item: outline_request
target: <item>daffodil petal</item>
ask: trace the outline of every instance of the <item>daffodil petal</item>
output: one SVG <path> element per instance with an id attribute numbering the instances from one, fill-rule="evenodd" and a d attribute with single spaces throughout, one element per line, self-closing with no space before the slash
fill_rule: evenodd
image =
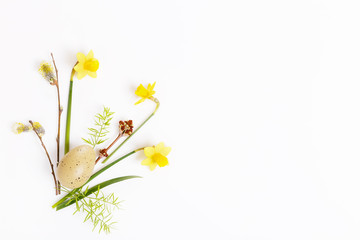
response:
<path id="1" fill-rule="evenodd" d="M 144 151 L 145 156 L 150 157 L 154 155 L 155 151 L 154 147 L 146 147 L 145 146 Z"/>
<path id="2" fill-rule="evenodd" d="M 84 71 L 80 71 L 77 73 L 77 77 L 79 80 L 85 77 L 86 76 L 86 72 Z"/>
<path id="3" fill-rule="evenodd" d="M 148 89 L 149 91 L 153 91 L 153 90 L 155 86 L 156 82 L 155 82 L 150 86 L 150 83 L 149 85 L 150 87 Z M 155 93 L 156 92 L 154 92 L 154 93 Z"/>
<path id="4" fill-rule="evenodd" d="M 148 93 L 147 89 L 141 84 L 140 84 L 135 92 L 136 95 L 142 97 L 147 97 Z"/>
<path id="5" fill-rule="evenodd" d="M 95 72 L 88 71 L 87 73 L 90 77 L 95 78 L 97 77 L 97 73 Z"/>
<path id="6" fill-rule="evenodd" d="M 147 158 L 140 163 L 143 165 L 148 165 L 148 166 L 153 163 L 152 159 L 151 158 Z"/>
<path id="7" fill-rule="evenodd" d="M 149 166 L 151 171 L 152 171 L 156 168 L 157 164 L 155 163 L 151 163 Z"/>
<path id="8" fill-rule="evenodd" d="M 164 142 L 161 142 L 155 146 L 155 152 L 160 153 L 161 151 L 164 147 Z"/>
<path id="9" fill-rule="evenodd" d="M 90 50 L 86 57 L 86 59 L 90 59 L 94 58 L 94 54 L 92 50 Z"/>
<path id="10" fill-rule="evenodd" d="M 84 68 L 83 63 L 79 63 L 81 62 L 77 63 L 75 67 L 74 68 L 76 72 L 84 71 Z"/>
<path id="11" fill-rule="evenodd" d="M 136 105 L 145 101 L 146 98 L 143 98 L 141 99 L 134 104 Z"/>
<path id="12" fill-rule="evenodd" d="M 171 149 L 171 147 L 165 147 L 160 150 L 160 154 L 164 155 L 165 156 L 166 156 L 170 153 Z"/>
<path id="13" fill-rule="evenodd" d="M 80 52 L 78 53 L 77 54 L 77 59 L 79 63 L 81 63 L 85 62 L 86 58 L 84 54 Z"/>

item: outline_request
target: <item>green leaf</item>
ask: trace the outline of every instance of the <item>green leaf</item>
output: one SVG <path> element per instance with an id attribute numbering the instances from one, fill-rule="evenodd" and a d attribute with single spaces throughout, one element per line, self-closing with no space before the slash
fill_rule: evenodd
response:
<path id="1" fill-rule="evenodd" d="M 99 189 L 101 189 L 113 184 L 119 182 L 130 179 L 135 178 L 142 178 L 139 176 L 124 176 L 122 177 L 114 178 L 103 182 L 92 187 L 83 192 L 78 198 L 77 201 L 82 199 L 87 196 L 95 192 Z M 61 209 L 69 206 L 75 203 L 76 201 L 72 199 L 68 200 L 67 200 L 58 205 L 57 204 L 56 210 L 60 210 Z"/>

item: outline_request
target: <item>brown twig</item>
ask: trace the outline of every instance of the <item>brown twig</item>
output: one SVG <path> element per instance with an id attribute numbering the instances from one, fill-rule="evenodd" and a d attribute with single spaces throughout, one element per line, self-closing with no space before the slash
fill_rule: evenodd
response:
<path id="1" fill-rule="evenodd" d="M 58 70 L 56 66 L 54 58 L 52 52 L 51 55 L 56 74 L 56 80 L 55 85 L 57 89 L 58 103 L 58 131 L 56 140 L 57 142 L 57 167 L 59 163 L 60 153 L 60 125 L 62 110 L 60 100 L 59 79 L 58 81 Z"/>
<path id="2" fill-rule="evenodd" d="M 96 158 L 95 165 L 104 155 L 104 157 L 108 157 L 109 156 L 107 152 L 122 136 L 129 136 L 132 134 L 133 130 L 133 122 L 132 120 L 124 121 L 120 120 L 122 121 L 119 121 L 119 130 L 120 130 L 119 134 L 116 138 L 107 148 L 103 149 L 100 150 L 100 154 L 97 159 Z"/>
<path id="3" fill-rule="evenodd" d="M 55 185 L 55 187 L 56 195 L 60 194 L 60 192 L 57 179 L 56 178 L 53 165 L 49 154 L 42 140 L 42 138 L 38 133 L 34 127 L 33 123 L 30 119 L 29 122 L 32 126 L 33 127 L 33 131 L 35 132 L 39 139 L 41 143 L 41 144 L 45 151 L 48 158 L 52 173 Z"/>
<path id="4" fill-rule="evenodd" d="M 107 148 L 103 149 L 100 150 L 100 154 L 96 160 L 95 163 L 96 165 L 97 163 L 103 156 L 107 157 L 108 153 L 107 155 L 107 151 L 123 136 L 124 136 L 125 131 L 121 131 L 123 132 L 120 132 L 116 138 Z"/>

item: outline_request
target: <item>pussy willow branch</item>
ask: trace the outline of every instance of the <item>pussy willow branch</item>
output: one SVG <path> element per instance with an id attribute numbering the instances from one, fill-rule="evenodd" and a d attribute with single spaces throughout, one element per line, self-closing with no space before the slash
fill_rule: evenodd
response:
<path id="1" fill-rule="evenodd" d="M 58 70 L 56 66 L 54 58 L 52 52 L 51 55 L 56 74 L 56 80 L 55 85 L 57 89 L 58 103 L 58 131 L 56 140 L 57 144 L 57 165 L 59 164 L 60 154 L 60 125 L 62 110 L 60 100 L 59 80 L 58 77 Z"/>
<path id="2" fill-rule="evenodd" d="M 30 119 L 29 122 L 33 128 L 34 133 L 35 132 L 39 139 L 43 148 L 44 148 L 46 154 L 48 158 L 52 173 L 55 185 L 55 187 L 56 195 L 60 194 L 59 188 L 58 186 L 58 182 L 56 178 L 53 165 L 49 154 L 42 140 L 42 138 L 35 129 L 32 121 Z"/>

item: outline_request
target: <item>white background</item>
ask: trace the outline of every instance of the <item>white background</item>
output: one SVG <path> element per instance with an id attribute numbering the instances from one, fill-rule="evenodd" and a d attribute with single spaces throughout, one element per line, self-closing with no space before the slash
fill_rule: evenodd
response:
<path id="1" fill-rule="evenodd" d="M 100 63 L 98 78 L 75 79 L 74 88 L 72 130 L 72 147 L 82 144 L 81 137 L 86 137 L 87 127 L 92 127 L 93 117 L 104 105 L 116 112 L 115 119 L 133 119 L 136 127 L 153 110 L 153 104 L 148 101 L 135 107 L 137 85 L 156 82 L 156 97 L 162 102 L 159 111 L 116 155 L 122 155 L 135 148 L 152 145 L 162 141 L 173 149 L 169 156 L 170 165 L 152 172 L 139 163 L 145 157 L 142 152 L 120 163 L 104 174 L 98 181 L 125 175 L 142 175 L 143 179 L 126 181 L 105 189 L 106 193 L 115 192 L 123 201 L 122 210 L 115 212 L 116 228 L 110 235 L 100 234 L 103 239 L 275 239 L 360 239 L 360 151 L 360 5 L 359 1 L 306 0 L 296 1 L 202 1 L 198 0 L 158 1 L 2 1 L 0 7 L 1 124 L 0 131 L 1 166 L 0 170 L 1 192 L 0 234 L 2 239 L 62 239 L 66 238 L 97 239 L 99 234 L 91 231 L 91 224 L 82 224 L 83 214 L 72 215 L 72 208 L 56 212 L 50 206 L 57 201 L 46 156 L 34 134 L 14 135 L 10 129 L 14 122 L 40 121 L 47 130 L 44 140 L 54 160 L 57 113 L 56 90 L 40 77 L 37 69 L 41 60 L 50 60 L 50 51 L 54 54 L 59 69 L 62 103 L 66 107 L 69 78 L 77 53 L 93 50 Z M 114 120 L 111 137 L 116 136 L 116 124 Z"/>

